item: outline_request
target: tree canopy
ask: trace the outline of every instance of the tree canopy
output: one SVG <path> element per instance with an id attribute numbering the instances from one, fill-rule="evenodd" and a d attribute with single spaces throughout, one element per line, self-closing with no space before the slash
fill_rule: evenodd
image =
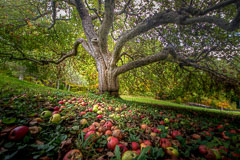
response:
<path id="1" fill-rule="evenodd" d="M 113 95 L 118 95 L 119 88 L 118 75 L 139 67 L 145 66 L 158 61 L 169 61 L 177 64 L 182 68 L 187 69 L 191 67 L 204 71 L 234 86 L 239 85 L 239 60 L 240 38 L 239 34 L 240 10 L 240 2 L 237 0 L 209 0 L 205 1 L 199 0 L 168 0 L 164 1 L 150 0 L 121 0 L 117 1 L 113 0 L 33 0 L 21 0 L 17 1 L 7 0 L 0 1 L 1 11 L 1 18 L 0 41 L 1 45 L 0 52 L 1 57 L 19 60 L 29 60 L 41 65 L 54 64 L 58 64 L 62 62 L 67 58 L 81 54 L 88 54 L 95 60 L 98 73 L 99 87 L 100 93 L 109 92 Z"/>

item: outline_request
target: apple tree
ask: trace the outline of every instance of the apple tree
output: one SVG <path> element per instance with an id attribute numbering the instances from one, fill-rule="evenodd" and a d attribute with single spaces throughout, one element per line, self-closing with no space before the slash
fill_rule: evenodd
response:
<path id="1" fill-rule="evenodd" d="M 54 64 L 59 64 L 67 58 L 78 55 L 79 50 L 83 53 L 87 53 L 94 59 L 98 73 L 99 89 L 100 93 L 108 92 L 111 95 L 118 96 L 119 88 L 119 75 L 139 67 L 145 66 L 158 61 L 169 61 L 178 64 L 183 67 L 192 67 L 206 72 L 235 85 L 239 85 L 239 43 L 240 1 L 238 0 L 167 0 L 162 1 L 154 0 L 54 0 L 34 0 L 6 1 L 4 0 L 0 2 L 1 8 L 1 29 L 0 41 L 1 45 L 0 54 L 3 57 L 7 57 L 18 60 L 29 60 L 41 65 Z M 141 56 L 135 56 L 131 51 L 131 44 L 137 44 L 141 41 L 149 40 L 150 39 L 157 41 L 157 45 L 152 47 L 154 48 L 151 53 L 141 50 Z M 225 61 L 234 68 L 237 72 L 230 76 L 222 72 L 219 69 L 218 61 Z M 133 57 L 125 61 L 121 61 L 123 56 Z"/>

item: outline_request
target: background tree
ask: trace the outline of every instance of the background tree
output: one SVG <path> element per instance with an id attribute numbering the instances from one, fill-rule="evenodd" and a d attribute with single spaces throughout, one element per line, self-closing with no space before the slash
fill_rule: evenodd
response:
<path id="1" fill-rule="evenodd" d="M 152 63 L 164 60 L 177 63 L 182 67 L 193 67 L 209 73 L 234 85 L 239 85 L 239 81 L 237 78 L 239 58 L 239 38 L 237 34 L 239 28 L 240 16 L 240 2 L 237 0 L 209 0 L 207 1 L 197 0 L 173 1 L 163 1 L 161 2 L 153 0 L 148 1 L 140 0 L 136 1 L 112 0 L 99 1 L 91 0 L 86 1 L 80 0 L 52 0 L 34 1 L 23 0 L 19 1 L 2 1 L 1 3 L 3 16 L 1 25 L 1 42 L 3 46 L 0 51 L 1 55 L 20 60 L 30 60 L 42 65 L 51 63 L 58 64 L 69 57 L 77 55 L 78 48 L 80 43 L 87 53 L 90 54 L 96 63 L 98 73 L 99 89 L 99 93 L 108 92 L 112 95 L 118 96 L 119 86 L 118 76 L 121 74 L 136 68 L 148 65 Z M 139 58 L 133 57 L 132 61 L 127 61 L 120 63 L 122 56 L 131 54 L 128 50 L 130 44 L 146 40 L 152 38 L 158 41 L 158 46 L 154 46 L 154 52 L 147 54 L 143 54 Z M 229 76 L 219 70 L 218 60 L 221 60 L 230 65 L 237 71 Z M 62 11 L 65 16 L 59 16 Z M 77 11 L 79 17 L 75 16 Z M 69 46 L 74 46 L 71 50 Z M 80 33 L 83 31 L 84 35 Z"/>

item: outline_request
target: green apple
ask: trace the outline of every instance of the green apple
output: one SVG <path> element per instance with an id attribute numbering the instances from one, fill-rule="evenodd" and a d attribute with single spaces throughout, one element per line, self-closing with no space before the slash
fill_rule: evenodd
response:
<path id="1" fill-rule="evenodd" d="M 122 160 L 132 160 L 137 157 L 137 154 L 135 152 L 131 151 L 128 151 L 124 152 L 124 153 L 122 157 Z"/>
<path id="2" fill-rule="evenodd" d="M 169 127 L 167 126 L 165 127 L 166 131 Z"/>
<path id="3" fill-rule="evenodd" d="M 97 112 L 98 110 L 98 108 L 93 108 L 93 112 Z"/>
<path id="4" fill-rule="evenodd" d="M 50 119 L 51 124 L 52 123 L 56 123 L 56 124 L 60 122 L 61 121 L 61 117 L 60 114 L 54 114 Z"/>
<path id="5" fill-rule="evenodd" d="M 114 110 L 118 112 L 118 111 L 121 109 L 117 108 Z"/>
<path id="6" fill-rule="evenodd" d="M 172 147 L 167 147 L 166 150 L 166 152 L 168 155 L 178 157 L 179 155 L 179 154 L 178 150 Z"/>
<path id="7" fill-rule="evenodd" d="M 51 111 L 44 111 L 41 113 L 41 117 L 45 119 L 46 119 L 52 116 L 52 115 Z"/>
<path id="8" fill-rule="evenodd" d="M 120 115 L 115 115 L 113 118 L 116 120 L 120 119 Z"/>
<path id="9" fill-rule="evenodd" d="M 116 115 L 112 114 L 108 116 L 111 118 L 116 117 L 114 116 Z"/>
<path id="10" fill-rule="evenodd" d="M 164 121 L 165 123 L 169 123 L 169 119 L 167 118 L 165 118 Z"/>
<path id="11" fill-rule="evenodd" d="M 104 113 L 100 110 L 96 112 L 98 113 L 96 114 L 100 114 Z"/>
<path id="12" fill-rule="evenodd" d="M 99 106 L 97 104 L 92 107 L 94 108 L 98 108 Z"/>

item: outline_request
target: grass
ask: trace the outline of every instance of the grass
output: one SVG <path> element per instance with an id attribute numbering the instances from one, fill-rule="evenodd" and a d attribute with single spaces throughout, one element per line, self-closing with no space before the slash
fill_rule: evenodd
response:
<path id="1" fill-rule="evenodd" d="M 5 93 L 9 91 L 10 95 L 13 91 L 15 95 L 16 94 L 22 94 L 27 93 L 34 94 L 55 95 L 55 94 L 65 96 L 70 95 L 75 96 L 84 95 L 84 93 L 77 93 L 61 90 L 56 89 L 32 83 L 25 81 L 18 80 L 17 78 L 7 76 L 7 75 L 0 73 L 0 92 L 5 92 Z M 219 114 L 230 117 L 235 116 L 240 117 L 240 112 L 232 111 L 224 111 L 216 109 L 210 109 L 193 106 L 184 105 L 182 104 L 178 104 L 166 101 L 161 100 L 157 100 L 149 97 L 131 96 L 126 96 L 122 95 L 121 98 L 125 101 L 130 101 L 136 103 L 143 103 L 148 104 L 161 105 L 161 107 L 168 109 L 181 109 L 191 111 L 201 112 L 205 113 L 214 114 Z M 96 98 L 97 98 L 97 95 L 91 95 Z"/>
<path id="2" fill-rule="evenodd" d="M 18 93 L 21 94 L 22 92 L 34 94 L 48 94 L 55 95 L 53 94 L 72 95 L 77 95 L 76 93 L 62 90 L 60 90 L 53 88 L 44 86 L 37 84 L 32 83 L 30 82 L 19 80 L 16 78 L 8 76 L 4 74 L 0 73 L 0 90 L 1 92 L 9 90 L 9 92 L 13 91 L 14 93 Z M 14 92 L 12 89 L 14 88 Z"/>
<path id="3" fill-rule="evenodd" d="M 153 104 L 160 105 L 167 108 L 173 108 L 178 109 L 189 110 L 198 112 L 202 112 L 214 114 L 222 114 L 228 116 L 235 116 L 240 117 L 240 112 L 236 111 L 228 111 L 216 109 L 211 109 L 199 107 L 186 105 L 174 103 L 166 101 L 161 100 L 157 100 L 153 98 L 149 97 L 135 96 L 131 96 L 121 95 L 121 97 L 123 100 L 135 102 L 142 103 Z"/>

